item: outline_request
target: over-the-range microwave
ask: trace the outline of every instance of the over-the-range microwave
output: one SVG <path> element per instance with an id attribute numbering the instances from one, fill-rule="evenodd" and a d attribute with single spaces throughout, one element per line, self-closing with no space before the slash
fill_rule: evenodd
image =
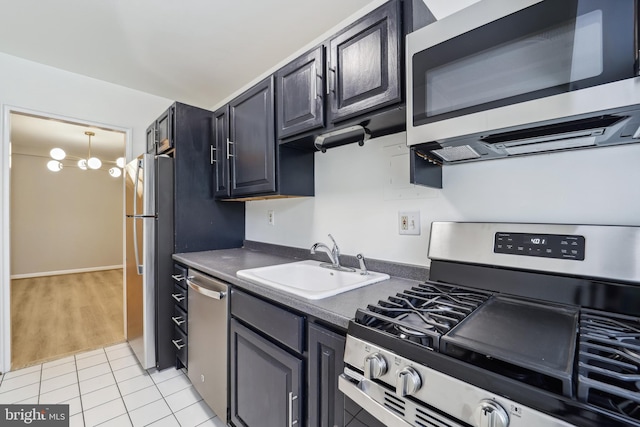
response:
<path id="1" fill-rule="evenodd" d="M 421 150 L 421 156 L 438 163 L 451 163 L 490 159 L 568 149 L 640 142 L 640 79 L 638 71 L 638 0 L 482 0 L 431 24 L 407 36 L 407 144 Z"/>

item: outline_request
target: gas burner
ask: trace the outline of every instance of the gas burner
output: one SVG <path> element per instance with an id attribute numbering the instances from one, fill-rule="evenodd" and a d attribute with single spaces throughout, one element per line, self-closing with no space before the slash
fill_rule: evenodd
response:
<path id="1" fill-rule="evenodd" d="M 356 322 L 394 335 L 404 340 L 409 340 L 433 350 L 439 351 L 439 340 L 441 336 L 447 333 L 485 301 L 490 297 L 490 293 L 435 283 L 426 282 L 417 286 L 410 288 L 374 305 L 369 305 L 366 310 L 358 310 Z"/>
<path id="2" fill-rule="evenodd" d="M 636 363 L 640 365 L 640 351 L 633 350 L 629 348 L 625 347 L 622 351 L 628 356 Z"/>

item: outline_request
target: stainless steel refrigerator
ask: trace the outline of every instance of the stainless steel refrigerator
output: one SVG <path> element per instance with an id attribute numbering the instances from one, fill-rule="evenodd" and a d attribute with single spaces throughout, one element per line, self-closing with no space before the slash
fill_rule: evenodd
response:
<path id="1" fill-rule="evenodd" d="M 126 290 L 125 313 L 127 339 L 142 367 L 148 369 L 157 366 L 157 306 L 158 290 L 167 287 L 162 282 L 170 279 L 171 258 L 173 251 L 173 159 L 166 156 L 156 156 L 152 154 L 143 154 L 125 167 L 126 197 L 126 243 L 125 286 Z"/>

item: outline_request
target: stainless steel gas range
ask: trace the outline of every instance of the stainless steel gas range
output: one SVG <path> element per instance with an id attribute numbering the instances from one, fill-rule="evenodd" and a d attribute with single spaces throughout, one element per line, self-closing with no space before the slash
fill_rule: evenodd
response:
<path id="1" fill-rule="evenodd" d="M 339 380 L 339 388 L 350 399 L 386 426 L 457 427 L 640 426 L 640 227 L 494 223 L 462 223 L 440 222 L 432 224 L 429 252 L 431 261 L 430 280 L 357 311 L 349 325 L 344 360 L 346 367 Z"/>

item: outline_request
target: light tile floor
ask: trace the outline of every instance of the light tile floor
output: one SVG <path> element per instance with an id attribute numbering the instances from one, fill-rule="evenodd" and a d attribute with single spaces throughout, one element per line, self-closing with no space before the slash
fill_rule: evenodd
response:
<path id="1" fill-rule="evenodd" d="M 70 405 L 70 427 L 109 427 L 143 426 L 166 427 L 178 426 L 187 427 L 221 427 L 225 425 L 211 410 L 192 386 L 184 371 L 173 368 L 160 371 L 154 369 L 146 371 L 141 368 L 127 343 L 117 345 L 67 357 L 0 375 L 0 403 L 49 404 L 65 403 Z"/>

